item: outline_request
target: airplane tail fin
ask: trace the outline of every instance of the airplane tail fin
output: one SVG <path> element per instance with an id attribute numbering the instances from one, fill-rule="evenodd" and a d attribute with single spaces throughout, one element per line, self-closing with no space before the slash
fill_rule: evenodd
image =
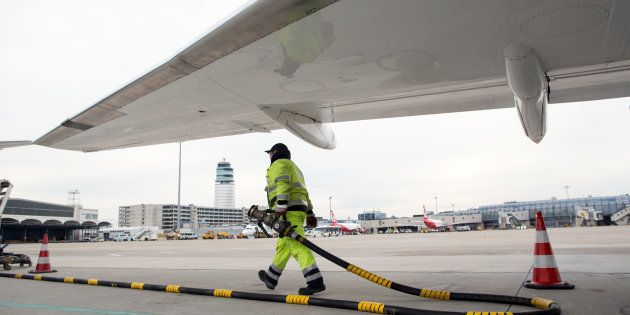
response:
<path id="1" fill-rule="evenodd" d="M 332 219 L 332 223 L 335 224 L 337 223 L 337 220 L 333 211 L 331 209 L 330 212 Z"/>
<path id="2" fill-rule="evenodd" d="M 426 208 L 423 204 L 424 214 L 424 218 L 426 219 L 428 217 Z"/>

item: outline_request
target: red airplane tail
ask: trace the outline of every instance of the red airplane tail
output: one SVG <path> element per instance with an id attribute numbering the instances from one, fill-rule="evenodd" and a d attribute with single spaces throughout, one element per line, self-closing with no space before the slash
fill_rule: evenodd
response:
<path id="1" fill-rule="evenodd" d="M 337 220 L 333 211 L 331 209 L 330 212 L 332 219 L 332 223 L 335 224 L 337 223 Z"/>

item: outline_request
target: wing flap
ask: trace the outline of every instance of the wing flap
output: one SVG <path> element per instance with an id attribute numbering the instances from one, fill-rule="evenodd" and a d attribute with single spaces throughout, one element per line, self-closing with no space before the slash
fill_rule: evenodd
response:
<path id="1" fill-rule="evenodd" d="M 556 70 L 547 73 L 551 80 L 550 85 L 550 103 L 557 103 L 587 101 L 603 99 L 625 97 L 630 96 L 630 61 L 617 62 L 594 65 L 583 67 Z"/>
<path id="2" fill-rule="evenodd" d="M 287 104 L 266 104 L 261 106 L 287 111 L 310 117 L 322 122 L 338 122 L 423 115 L 502 108 L 513 107 L 513 96 L 504 78 L 487 80 L 468 82 L 397 94 L 387 95 L 379 97 L 336 102 L 325 104 L 309 103 Z"/>

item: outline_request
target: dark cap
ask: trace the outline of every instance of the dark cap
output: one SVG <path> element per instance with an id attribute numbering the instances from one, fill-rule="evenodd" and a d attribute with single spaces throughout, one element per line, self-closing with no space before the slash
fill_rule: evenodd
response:
<path id="1" fill-rule="evenodd" d="M 288 151 L 288 147 L 285 144 L 281 143 L 277 143 L 271 147 L 271 149 L 264 151 L 267 153 L 271 152 L 272 151 Z"/>

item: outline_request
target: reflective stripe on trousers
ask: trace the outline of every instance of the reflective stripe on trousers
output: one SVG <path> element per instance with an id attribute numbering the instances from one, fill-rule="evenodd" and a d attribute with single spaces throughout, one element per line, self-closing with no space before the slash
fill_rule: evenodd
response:
<path id="1" fill-rule="evenodd" d="M 306 278 L 307 284 L 312 285 L 318 282 L 319 282 L 323 281 L 321 273 L 319 269 L 316 264 L 314 264 L 307 267 L 302 270 L 304 277 Z"/>
<path id="2" fill-rule="evenodd" d="M 282 273 L 282 269 L 279 268 L 273 264 L 271 264 L 266 272 L 266 276 L 268 277 L 269 282 L 273 284 L 274 286 L 277 285 L 279 278 L 280 277 Z"/>

